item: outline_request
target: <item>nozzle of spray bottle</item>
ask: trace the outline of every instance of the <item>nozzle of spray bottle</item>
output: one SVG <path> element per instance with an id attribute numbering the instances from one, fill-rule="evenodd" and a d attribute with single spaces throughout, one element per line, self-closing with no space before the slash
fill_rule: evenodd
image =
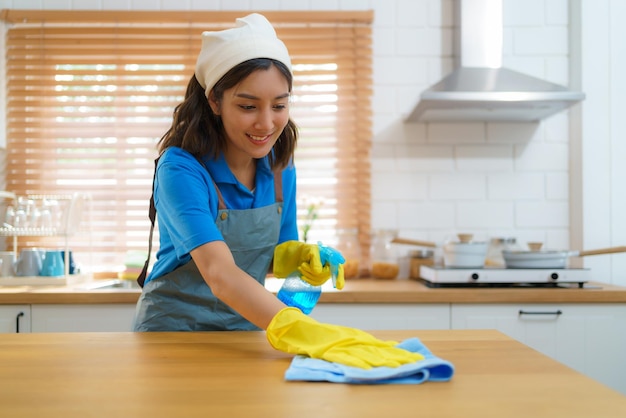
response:
<path id="1" fill-rule="evenodd" d="M 336 288 L 336 283 L 339 269 L 339 265 L 345 263 L 345 259 L 344 258 L 339 251 L 331 247 L 323 245 L 322 242 L 318 242 L 319 252 L 322 265 L 326 265 L 328 263 L 330 267 L 333 286 Z"/>

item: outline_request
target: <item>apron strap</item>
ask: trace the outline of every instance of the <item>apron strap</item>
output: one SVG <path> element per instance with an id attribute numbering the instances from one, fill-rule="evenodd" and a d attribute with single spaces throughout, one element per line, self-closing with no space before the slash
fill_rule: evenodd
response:
<path id="1" fill-rule="evenodd" d="M 227 208 L 224 202 L 221 192 L 217 186 L 217 184 L 213 181 L 214 186 L 218 196 L 218 210 L 226 210 Z"/>
<path id="2" fill-rule="evenodd" d="M 275 198 L 275 202 L 280 203 L 284 202 L 283 201 L 283 197 L 282 178 L 282 169 L 275 169 L 274 171 L 273 169 L 274 178 Z"/>
<path id="3" fill-rule="evenodd" d="M 143 288 L 144 283 L 146 278 L 152 250 L 153 235 L 156 217 L 156 210 L 154 202 L 154 184 L 156 177 L 156 170 L 158 161 L 160 157 L 156 158 L 154 163 L 155 165 L 153 177 L 152 193 L 150 198 L 149 209 L 149 217 L 151 224 L 149 233 L 148 250 L 148 255 L 144 265 L 137 279 L 139 286 Z"/>

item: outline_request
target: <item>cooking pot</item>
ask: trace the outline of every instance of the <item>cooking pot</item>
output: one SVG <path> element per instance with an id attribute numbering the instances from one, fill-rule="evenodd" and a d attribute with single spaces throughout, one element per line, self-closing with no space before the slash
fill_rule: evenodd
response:
<path id="1" fill-rule="evenodd" d="M 443 254 L 444 264 L 446 267 L 457 268 L 481 268 L 484 266 L 488 249 L 488 242 L 480 242 L 470 241 L 468 242 L 448 242 L 443 247 Z"/>
<path id="2" fill-rule="evenodd" d="M 521 251 L 502 250 L 502 254 L 507 268 L 552 269 L 562 269 L 567 268 L 569 257 L 580 257 L 585 256 L 626 252 L 626 246 L 620 246 L 594 250 L 578 251 L 539 250 Z"/>

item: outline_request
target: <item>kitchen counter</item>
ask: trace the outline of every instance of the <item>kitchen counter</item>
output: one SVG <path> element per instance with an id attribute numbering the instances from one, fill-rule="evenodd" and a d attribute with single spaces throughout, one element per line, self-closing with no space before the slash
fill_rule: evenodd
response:
<path id="1" fill-rule="evenodd" d="M 319 303 L 417 303 L 421 304 L 436 303 L 626 303 L 626 288 L 603 283 L 589 282 L 581 289 L 575 286 L 564 288 L 517 288 L 495 287 L 467 288 L 430 288 L 419 281 L 404 279 L 393 280 L 359 279 L 347 280 L 344 290 L 338 291 L 326 283 Z M 0 286 L 0 304 L 93 304 L 116 303 L 136 303 L 140 293 L 140 289 L 128 289 L 86 290 L 83 284 L 68 286 Z M 274 292 L 278 290 L 282 281 L 270 277 L 265 286 Z"/>
<path id="2" fill-rule="evenodd" d="M 427 382 L 420 385 L 354 385 L 302 382 L 286 382 L 283 376 L 293 356 L 273 350 L 266 341 L 264 332 L 146 333 L 73 333 L 4 335 L 0 341 L 0 416 L 9 417 L 198 417 L 215 416 L 232 418 L 258 416 L 277 417 L 412 417 L 416 416 L 459 417 L 550 417 L 587 418 L 593 416 L 608 418 L 626 417 L 626 397 L 587 377 L 496 331 L 490 330 L 440 331 L 372 331 L 379 338 L 401 340 L 416 335 L 435 355 L 454 363 L 455 374 L 450 382 Z"/>

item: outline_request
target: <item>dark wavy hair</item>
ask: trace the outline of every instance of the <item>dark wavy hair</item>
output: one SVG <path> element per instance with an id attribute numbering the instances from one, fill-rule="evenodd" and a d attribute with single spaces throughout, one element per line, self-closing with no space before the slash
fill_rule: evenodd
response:
<path id="1" fill-rule="evenodd" d="M 193 74 L 188 84 L 184 100 L 174 109 L 172 125 L 158 142 L 158 150 L 161 155 L 168 147 L 175 146 L 182 148 L 198 158 L 208 155 L 215 159 L 226 149 L 227 143 L 226 135 L 221 118 L 213 112 L 205 95 L 205 91 Z M 280 71 L 288 82 L 289 91 L 292 92 L 293 78 L 291 72 L 282 62 L 272 59 L 258 58 L 245 61 L 229 70 L 215 85 L 211 91 L 216 101 L 221 101 L 225 91 L 235 86 L 252 73 L 256 71 L 267 70 L 273 65 Z M 288 122 L 269 155 L 269 161 L 272 168 L 287 166 L 293 156 L 298 136 L 297 127 L 290 117 Z"/>

